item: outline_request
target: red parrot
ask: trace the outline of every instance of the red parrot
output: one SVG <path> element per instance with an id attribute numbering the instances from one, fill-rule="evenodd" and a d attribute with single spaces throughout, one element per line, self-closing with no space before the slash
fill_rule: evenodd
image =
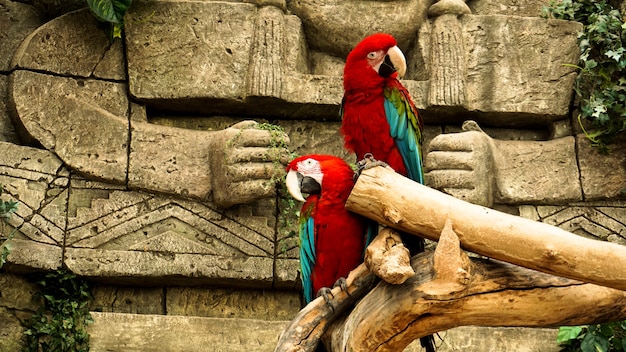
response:
<path id="1" fill-rule="evenodd" d="M 344 144 L 347 149 L 356 153 L 357 160 L 362 160 L 367 153 L 371 153 L 375 159 L 385 162 L 397 172 L 423 184 L 422 154 L 421 150 L 423 122 L 407 90 L 398 79 L 403 76 L 406 70 L 406 61 L 393 36 L 381 32 L 367 37 L 358 44 L 348 55 L 344 69 L 344 94 L 341 111 L 342 124 L 341 131 L 344 137 Z"/>
<path id="2" fill-rule="evenodd" d="M 398 79 L 406 73 L 406 61 L 393 36 L 383 33 L 377 33 L 364 38 L 347 56 L 344 71 L 344 95 L 341 108 L 342 125 L 340 130 L 344 138 L 344 144 L 347 149 L 356 153 L 357 160 L 362 160 L 368 152 L 377 160 L 385 162 L 397 172 L 419 183 L 424 183 L 421 149 L 423 122 L 407 90 Z M 402 240 L 413 256 L 424 249 L 424 240 L 416 236 L 401 233 Z M 427 352 L 435 350 L 432 335 L 420 339 Z"/>
<path id="3" fill-rule="evenodd" d="M 331 287 L 341 278 L 347 277 L 348 273 L 362 263 L 365 248 L 377 230 L 377 223 L 345 209 L 345 203 L 354 185 L 354 172 L 346 162 L 338 157 L 327 155 L 307 155 L 294 159 L 287 167 L 286 184 L 289 192 L 295 199 L 305 202 L 302 207 L 299 218 L 300 258 L 304 300 L 308 304 L 322 288 Z M 305 201 L 302 193 L 309 194 Z"/>

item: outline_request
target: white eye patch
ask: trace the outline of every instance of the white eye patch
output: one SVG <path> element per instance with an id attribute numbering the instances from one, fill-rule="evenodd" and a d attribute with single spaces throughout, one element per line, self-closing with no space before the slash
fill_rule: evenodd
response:
<path id="1" fill-rule="evenodd" d="M 322 184 L 323 175 L 319 161 L 314 159 L 310 158 L 301 161 L 297 163 L 297 168 L 298 172 L 302 174 L 303 176 L 307 176 L 312 178 L 316 180 L 321 186 Z"/>

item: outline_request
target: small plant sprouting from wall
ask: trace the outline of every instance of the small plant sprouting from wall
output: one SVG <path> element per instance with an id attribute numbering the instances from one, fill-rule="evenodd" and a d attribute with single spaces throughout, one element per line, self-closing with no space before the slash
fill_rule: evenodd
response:
<path id="1" fill-rule="evenodd" d="M 575 90 L 579 100 L 578 106 L 580 111 L 579 120 L 583 118 L 591 121 L 592 129 L 584 132 L 594 145 L 600 147 L 602 152 L 608 152 L 607 145 L 613 141 L 618 134 L 626 130 L 626 26 L 623 15 L 607 0 L 551 0 L 549 6 L 543 8 L 544 17 L 578 21 L 583 24 L 583 30 L 579 35 L 578 40 L 581 53 L 578 67 L 579 73 L 576 81 Z"/>
<path id="2" fill-rule="evenodd" d="M 64 267 L 55 271 L 44 274 L 37 281 L 37 285 L 40 291 L 34 294 L 33 299 L 42 302 L 42 306 L 38 310 L 26 323 L 27 328 L 25 332 L 26 343 L 22 352 L 84 352 L 89 351 L 89 336 L 86 330 L 87 325 L 93 322 L 92 318 L 89 312 L 89 304 L 92 297 L 87 281 L 79 278 Z"/>
<path id="3" fill-rule="evenodd" d="M 86 0 L 92 14 L 99 20 L 103 22 L 108 23 L 110 39 L 121 38 L 122 31 L 124 23 L 124 16 L 131 4 L 133 0 Z"/>
<path id="4" fill-rule="evenodd" d="M 14 201 L 10 200 L 6 201 L 0 199 L 0 230 L 3 230 L 5 225 L 8 221 L 13 213 L 17 211 L 17 207 L 18 203 Z M 0 245 L 0 268 L 2 268 L 6 261 L 11 249 L 8 241 L 12 239 L 16 231 L 16 228 L 8 234 L 8 235 Z M 4 192 L 4 186 L 0 184 L 0 197 Z M 0 238 L 3 234 L 3 232 L 0 232 Z"/>

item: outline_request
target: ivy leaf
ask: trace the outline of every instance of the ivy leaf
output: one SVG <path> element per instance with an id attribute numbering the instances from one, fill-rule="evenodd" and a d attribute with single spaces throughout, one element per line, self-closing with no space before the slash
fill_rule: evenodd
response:
<path id="1" fill-rule="evenodd" d="M 91 11 L 99 20 L 116 24 L 120 24 L 123 23 L 123 18 L 128 8 L 131 4 L 132 0 L 87 0 L 87 3 Z"/>
<path id="2" fill-rule="evenodd" d="M 623 48 L 619 48 L 617 51 L 609 50 L 606 52 L 605 53 L 606 56 L 616 61 L 618 61 L 622 58 L 621 57 L 624 50 Z"/>
<path id="3" fill-rule="evenodd" d="M 587 333 L 583 339 L 581 345 L 581 350 L 584 352 L 607 352 L 609 347 L 609 343 L 608 338 L 602 335 L 597 335 L 593 333 Z"/>
<path id="4" fill-rule="evenodd" d="M 580 326 L 563 326 L 558 329 L 560 330 L 559 331 L 557 337 L 557 342 L 558 344 L 562 344 L 569 343 L 569 341 L 576 339 L 581 333 L 584 327 Z"/>

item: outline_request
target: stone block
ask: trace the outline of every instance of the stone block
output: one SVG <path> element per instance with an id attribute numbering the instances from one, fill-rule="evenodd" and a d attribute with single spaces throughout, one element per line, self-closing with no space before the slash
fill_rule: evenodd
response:
<path id="1" fill-rule="evenodd" d="M 607 155 L 601 154 L 599 148 L 593 146 L 591 142 L 586 138 L 584 134 L 580 134 L 576 136 L 578 160 L 580 168 L 582 187 L 585 200 L 595 200 L 617 198 L 626 196 L 626 151 L 623 147 L 626 143 L 626 138 L 622 138 L 617 140 L 614 145 L 610 146 L 610 151 Z"/>
<path id="2" fill-rule="evenodd" d="M 524 123 L 546 125 L 553 121 L 562 119 L 568 114 L 574 81 L 577 74 L 575 69 L 564 64 L 576 64 L 578 60 L 577 32 L 581 30 L 581 24 L 574 22 L 526 17 L 488 15 L 490 16 L 466 15 L 461 18 L 466 68 L 467 100 L 464 107 L 471 111 L 479 111 L 487 114 L 480 121 L 499 126 L 518 126 Z"/>
<path id="3" fill-rule="evenodd" d="M 32 300 L 32 296 L 37 290 L 36 285 L 25 278 L 21 276 L 5 273 L 0 273 L 0 307 L 2 308 L 14 310 L 24 310 L 37 311 L 38 305 Z"/>
<path id="4" fill-rule="evenodd" d="M 62 263 L 62 250 L 60 246 L 45 244 L 29 240 L 13 239 L 8 242 L 10 252 L 7 258 L 7 262 L 3 268 L 12 273 L 28 273 L 38 271 L 51 271 L 59 269 Z"/>
<path id="5" fill-rule="evenodd" d="M 567 137 L 544 142 L 522 141 L 496 141 L 494 156 L 496 168 L 496 178 L 497 190 L 495 201 L 504 204 L 519 204 L 530 203 L 551 204 L 583 200 L 579 180 L 579 173 L 576 159 L 574 138 Z"/>
<path id="6" fill-rule="evenodd" d="M 142 315 L 115 313 L 104 313 L 92 312 L 95 323 L 87 328 L 90 335 L 90 351 L 97 352 L 152 352 L 176 351 L 219 352 L 269 352 L 273 351 L 281 332 L 287 325 L 289 321 L 268 321 L 248 319 L 149 315 Z"/>
<path id="7" fill-rule="evenodd" d="M 167 301 L 166 310 L 168 315 L 180 315 L 222 318 L 257 319 L 271 321 L 291 320 L 300 310 L 300 294 L 294 291 L 256 290 L 246 290 L 192 287 L 168 287 L 167 292 Z"/>
<path id="8" fill-rule="evenodd" d="M 66 248 L 64 262 L 70 270 L 78 275 L 109 282 L 128 284 L 175 285 L 204 284 L 217 286 L 259 288 L 270 288 L 273 280 L 273 259 L 261 257 L 239 257 L 227 256 L 171 253 L 148 251 L 103 250 L 78 248 Z"/>
<path id="9" fill-rule="evenodd" d="M 561 350 L 556 341 L 558 330 L 554 329 L 531 328 L 481 327 L 468 326 L 455 328 L 439 333 L 442 341 L 435 335 L 435 340 L 438 352 L 507 352 L 511 351 L 520 352 L 533 352 L 537 351 L 546 352 L 557 352 Z M 424 351 L 416 340 L 404 351 L 411 352 Z"/>
<path id="10" fill-rule="evenodd" d="M 549 5 L 550 0 L 502 0 L 498 1 L 481 0 L 477 1 L 469 1 L 468 4 L 473 14 L 482 15 L 503 15 L 529 17 L 540 17 L 542 12 L 542 8 Z"/>
<path id="11" fill-rule="evenodd" d="M 308 45 L 314 50 L 326 52 L 336 56 L 345 58 L 350 50 L 366 36 L 375 32 L 386 32 L 395 36 L 401 49 L 406 50 L 413 44 L 415 34 L 426 19 L 426 12 L 432 1 L 417 0 L 403 1 L 362 2 L 334 0 L 302 0 L 287 2 L 287 8 L 302 20 Z"/>
<path id="12" fill-rule="evenodd" d="M 93 299 L 90 303 L 90 310 L 101 312 L 126 313 L 135 314 L 164 314 L 163 308 L 165 299 L 164 292 L 164 288 L 158 287 L 137 287 L 117 286 L 99 285 L 97 284 L 92 286 Z"/>
<path id="13" fill-rule="evenodd" d="M 79 171 L 98 179 L 105 179 L 117 182 L 125 182 L 126 178 L 128 143 L 128 123 L 129 107 L 125 84 L 87 79 L 81 79 L 48 75 L 33 72 L 18 70 L 11 73 L 9 89 L 14 121 L 19 123 L 17 127 L 23 137 L 38 141 L 47 149 L 54 152 L 67 164 Z"/>
<path id="14" fill-rule="evenodd" d="M 124 79 L 124 69 L 120 45 L 111 45 L 106 31 L 99 28 L 97 19 L 86 9 L 82 9 L 61 16 L 41 26 L 25 39 L 16 51 L 11 64 L 12 68 L 18 68 L 63 75 L 86 77 L 91 77 L 95 69 L 102 70 L 101 62 L 114 60 L 113 64 L 109 63 L 102 64 L 111 70 L 107 75 L 116 79 Z M 108 53 L 112 50 L 119 53 Z"/>
<path id="15" fill-rule="evenodd" d="M 129 11 L 125 29 L 130 91 L 132 96 L 142 100 L 212 98 L 214 103 L 218 103 L 222 100 L 241 100 L 245 93 L 246 81 L 257 6 L 251 4 L 223 2 L 200 2 L 183 1 L 179 2 L 137 3 Z"/>
<path id="16" fill-rule="evenodd" d="M 2 307 L 0 307 L 0 352 L 8 352 L 21 351 L 23 347 L 23 336 L 25 329 L 21 324 L 19 319 L 15 316 L 13 312 Z"/>
<path id="17" fill-rule="evenodd" d="M 45 22 L 38 12 L 33 6 L 10 0 L 0 0 L 0 6 L 3 10 L 0 13 L 0 70 L 5 72 L 9 71 L 14 54 L 22 42 L 36 29 Z"/>
<path id="18" fill-rule="evenodd" d="M 19 138 L 11 120 L 9 114 L 7 105 L 8 99 L 7 91 L 8 83 L 8 77 L 4 75 L 0 75 L 0 141 L 13 143 L 18 144 Z"/>
<path id="19" fill-rule="evenodd" d="M 626 204 L 622 201 L 606 201 L 604 202 L 587 202 L 575 203 L 565 206 L 532 206 L 526 205 L 519 208 L 524 210 L 519 212 L 521 216 L 553 225 L 575 234 L 589 238 L 624 244 L 626 244 Z"/>

